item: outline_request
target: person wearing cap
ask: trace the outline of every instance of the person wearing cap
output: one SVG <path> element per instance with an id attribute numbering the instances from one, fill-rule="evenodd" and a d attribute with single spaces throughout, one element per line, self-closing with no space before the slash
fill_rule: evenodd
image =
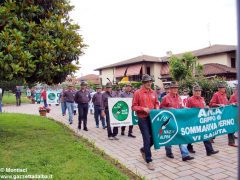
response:
<path id="1" fill-rule="evenodd" d="M 234 89 L 234 91 L 232 95 L 230 97 L 229 103 L 233 105 L 238 105 L 238 88 L 237 85 Z M 237 139 L 238 137 L 234 135 L 234 138 Z"/>
<path id="2" fill-rule="evenodd" d="M 73 122 L 74 105 L 74 101 L 75 93 L 77 92 L 75 92 L 73 84 L 69 84 L 68 87 L 68 89 L 67 90 L 63 92 L 63 96 L 65 103 L 66 101 L 66 106 L 68 111 L 69 117 L 69 124 L 72 124 Z"/>
<path id="3" fill-rule="evenodd" d="M 169 93 L 169 85 L 165 85 L 164 88 L 165 91 L 161 94 L 161 99 Z"/>
<path id="4" fill-rule="evenodd" d="M 101 111 L 100 107 L 102 99 L 102 92 L 101 94 L 102 89 L 101 85 L 97 85 L 96 88 L 96 93 L 93 95 L 92 100 L 94 107 L 94 115 L 96 126 L 96 128 L 99 128 L 99 116 L 102 123 L 102 128 L 104 129 L 106 128 L 105 124 L 105 120 L 104 117 L 101 116 Z"/>
<path id="5" fill-rule="evenodd" d="M 120 97 L 125 98 L 133 98 L 133 93 L 131 92 L 132 90 L 132 85 L 129 83 L 125 85 L 125 91 L 122 93 L 121 93 Z M 135 138 L 137 137 L 132 134 L 133 130 L 133 125 L 131 125 L 129 126 L 128 137 Z M 121 135 L 125 135 L 125 130 L 126 126 L 122 126 L 121 129 Z"/>
<path id="6" fill-rule="evenodd" d="M 176 82 L 172 82 L 170 85 L 170 93 L 165 96 L 164 97 L 161 103 L 160 108 L 173 108 L 178 109 L 183 108 L 182 101 L 179 95 L 178 94 L 178 89 L 179 87 L 177 83 Z M 179 144 L 179 146 L 182 156 L 182 160 L 185 161 L 194 159 L 194 157 L 191 157 L 189 154 L 189 152 L 186 146 L 184 145 Z M 174 158 L 172 151 L 172 150 L 171 146 L 165 146 L 166 152 L 166 156 L 169 158 Z"/>
<path id="7" fill-rule="evenodd" d="M 150 114 L 150 110 L 155 109 L 159 109 L 159 103 L 158 98 L 155 91 L 151 89 L 152 84 L 153 80 L 152 77 L 147 74 L 146 74 L 142 76 L 142 87 L 134 93 L 132 106 L 132 110 L 137 112 L 136 113 L 138 118 L 138 125 L 142 135 L 143 142 L 143 146 L 144 147 L 140 148 L 140 153 L 141 153 L 144 160 L 147 164 L 147 168 L 150 170 L 155 170 L 152 160 L 151 148 L 153 144 L 152 130 L 151 125 Z"/>
<path id="8" fill-rule="evenodd" d="M 87 88 L 87 82 L 83 81 L 82 83 L 81 81 L 81 89 L 78 91 L 77 92 L 75 96 L 75 101 L 78 105 L 78 127 L 79 131 L 81 128 L 82 122 L 83 120 L 83 130 L 88 131 L 87 124 L 87 118 L 89 103 L 91 99 L 91 98 L 89 91 L 85 88 Z"/>
<path id="9" fill-rule="evenodd" d="M 226 91 L 226 87 L 224 83 L 219 83 L 218 86 L 218 91 L 215 93 L 214 94 L 211 100 L 210 101 L 209 106 L 212 107 L 221 107 L 229 104 L 229 102 L 227 98 Z M 233 147 L 237 147 L 237 145 L 235 143 L 234 133 L 229 133 L 228 136 L 228 145 Z"/>
<path id="10" fill-rule="evenodd" d="M 186 104 L 189 97 L 189 90 L 186 88 L 184 88 L 183 93 L 180 97 L 181 97 L 183 106 L 186 107 Z"/>
<path id="11" fill-rule="evenodd" d="M 235 105 L 239 104 L 238 103 L 238 90 L 237 85 L 234 89 L 233 93 L 230 97 L 229 103 Z"/>
<path id="12" fill-rule="evenodd" d="M 65 88 L 64 86 L 60 94 L 59 99 L 60 105 L 61 103 L 62 116 L 65 116 L 66 114 L 66 112 L 67 108 L 66 103 L 64 99 L 63 94 L 65 90 Z"/>
<path id="13" fill-rule="evenodd" d="M 156 86 L 156 93 L 159 101 L 161 101 L 161 96 L 162 92 L 161 94 L 161 88 L 158 86 Z"/>
<path id="14" fill-rule="evenodd" d="M 104 93 L 102 95 L 102 99 L 100 107 L 101 111 L 101 113 L 102 117 L 106 117 L 107 129 L 108 139 L 111 140 L 120 140 L 116 137 L 118 133 L 118 127 L 113 127 L 113 132 L 110 125 L 109 109 L 108 104 L 108 98 L 113 98 L 117 96 L 115 95 L 117 94 L 113 93 L 112 88 L 112 84 L 110 82 L 106 84 L 106 89 Z"/>
<path id="15" fill-rule="evenodd" d="M 205 101 L 203 97 L 201 97 L 202 88 L 198 85 L 195 85 L 193 88 L 193 96 L 189 97 L 187 100 L 186 107 L 191 108 L 209 108 L 206 105 Z M 206 151 L 207 156 L 210 156 L 219 152 L 220 151 L 215 151 L 212 146 L 211 142 L 208 140 L 204 141 L 203 141 Z M 188 144 L 188 146 L 187 147 L 190 153 L 195 153 L 194 149 L 192 144 Z"/>

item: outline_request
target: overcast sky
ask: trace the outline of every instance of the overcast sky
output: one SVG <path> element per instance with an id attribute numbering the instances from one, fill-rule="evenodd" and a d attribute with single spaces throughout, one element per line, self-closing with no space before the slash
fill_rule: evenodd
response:
<path id="1" fill-rule="evenodd" d="M 76 75 L 80 76 L 92 73 L 99 74 L 94 69 L 107 65 L 132 58 L 143 54 L 160 57 L 165 56 L 167 51 L 171 51 L 174 53 L 179 53 L 203 48 L 209 46 L 209 40 L 211 44 L 220 44 L 237 45 L 237 39 L 236 10 L 236 4 L 235 0 L 70 0 L 70 4 L 75 6 L 75 10 L 70 13 L 70 17 L 81 27 L 79 33 L 83 36 L 85 44 L 89 46 L 85 51 L 85 55 L 80 57 L 81 69 Z"/>

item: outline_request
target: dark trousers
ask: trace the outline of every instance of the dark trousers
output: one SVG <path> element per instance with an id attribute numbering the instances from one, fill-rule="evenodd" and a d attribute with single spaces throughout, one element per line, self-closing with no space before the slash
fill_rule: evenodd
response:
<path id="1" fill-rule="evenodd" d="M 82 120 L 83 122 L 84 129 L 85 128 L 87 128 L 87 121 L 88 107 L 88 103 L 78 103 L 78 128 L 81 128 Z"/>
<path id="2" fill-rule="evenodd" d="M 132 134 L 133 130 L 133 125 L 130 125 L 129 128 L 128 134 L 130 134 L 128 135 Z M 122 133 L 123 131 L 124 133 L 126 126 L 122 126 L 121 129 Z"/>
<path id="3" fill-rule="evenodd" d="M 234 133 L 229 133 L 228 136 L 228 144 L 235 144 L 235 142 Z"/>
<path id="4" fill-rule="evenodd" d="M 101 116 L 101 111 L 100 106 L 94 105 L 94 116 L 96 124 L 96 126 L 99 126 L 99 116 L 102 123 L 102 127 L 105 127 L 105 121 L 104 117 Z"/>
<path id="5" fill-rule="evenodd" d="M 16 106 L 20 106 L 21 104 L 21 97 L 16 97 Z"/>
<path id="6" fill-rule="evenodd" d="M 106 117 L 107 129 L 108 137 L 113 137 L 117 136 L 118 132 L 118 127 L 113 127 L 113 132 L 110 125 L 110 121 L 109 112 L 107 108 L 105 111 Z"/>
<path id="7" fill-rule="evenodd" d="M 145 153 L 146 161 L 148 163 L 152 161 L 151 146 L 153 145 L 152 130 L 150 121 L 150 117 L 144 118 L 139 118 L 138 116 L 138 124 L 142 135 L 143 141 L 143 148 L 142 146 L 141 151 Z"/>
<path id="8" fill-rule="evenodd" d="M 212 145 L 212 144 L 208 139 L 207 141 L 203 141 L 206 151 L 206 152 L 210 152 L 214 151 Z M 188 150 L 193 150 L 193 145 L 192 144 L 188 144 L 187 146 Z"/>

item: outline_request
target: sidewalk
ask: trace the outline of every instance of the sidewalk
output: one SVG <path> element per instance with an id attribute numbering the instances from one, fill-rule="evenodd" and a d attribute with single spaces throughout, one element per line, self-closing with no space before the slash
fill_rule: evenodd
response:
<path id="1" fill-rule="evenodd" d="M 77 133 L 94 142 L 97 147 L 103 150 L 135 173 L 148 179 L 158 179 L 162 180 L 169 179 L 187 180 L 198 179 L 202 180 L 209 179 L 215 180 L 220 179 L 237 180 L 237 167 L 238 163 L 237 148 L 231 147 L 227 145 L 227 135 L 217 137 L 213 145 L 214 149 L 220 151 L 218 154 L 210 156 L 206 156 L 206 152 L 203 143 L 195 143 L 194 147 L 196 154 L 191 155 L 195 157 L 195 159 L 191 161 L 183 162 L 180 153 L 178 146 L 173 146 L 174 159 L 170 159 L 165 156 L 165 149 L 156 150 L 152 149 L 153 159 L 155 166 L 155 170 L 151 171 L 147 169 L 139 150 L 142 145 L 142 138 L 138 126 L 134 126 L 133 134 L 137 136 L 135 139 L 120 135 L 121 131 L 119 130 L 118 141 L 114 140 L 108 140 L 107 135 L 107 131 L 103 130 L 100 122 L 100 128 L 96 128 L 93 115 L 88 114 L 88 127 L 89 131 L 77 130 L 77 115 L 75 116 L 73 125 L 68 125 L 67 116 L 61 116 L 61 107 L 53 105 L 51 107 L 51 112 L 47 114 L 47 117 L 52 118 L 66 125 Z M 13 106 L 2 107 L 4 112 L 22 113 L 39 115 L 38 108 L 40 104 L 27 104 L 19 107 Z M 128 131 L 128 128 L 125 129 L 125 135 Z"/>

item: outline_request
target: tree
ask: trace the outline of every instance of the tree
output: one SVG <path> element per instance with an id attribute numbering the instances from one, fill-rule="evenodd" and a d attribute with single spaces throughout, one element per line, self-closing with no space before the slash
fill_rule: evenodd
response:
<path id="1" fill-rule="evenodd" d="M 219 83 L 223 83 L 227 86 L 225 79 L 217 77 L 208 78 L 203 76 L 203 66 L 198 64 L 197 61 L 198 59 L 190 53 L 186 53 L 181 56 L 174 56 L 170 57 L 170 62 L 169 60 L 170 68 L 170 74 L 173 79 L 179 82 L 179 88 L 180 94 L 182 93 L 184 89 L 188 89 L 189 90 L 189 94 L 192 95 L 192 90 L 194 85 L 200 85 L 202 88 L 202 96 L 204 97 L 207 104 L 209 103 L 212 96 L 217 90 L 218 89 L 217 87 Z M 230 95 L 231 89 L 227 88 L 227 93 L 229 97 Z"/>
<path id="2" fill-rule="evenodd" d="M 79 63 L 79 56 L 83 54 L 83 51 L 86 46 L 83 42 L 83 37 L 76 32 L 80 29 L 79 25 L 73 23 L 68 14 L 73 8 L 67 0 L 6 0 L 0 2 L 0 79 L 5 80 L 12 80 L 16 78 L 23 79 L 26 83 L 43 82 L 49 84 L 63 82 L 67 75 L 73 73 L 78 69 L 77 65 L 73 65 Z"/>
<path id="3" fill-rule="evenodd" d="M 170 74 L 173 79 L 177 81 L 184 80 L 182 79 L 190 78 L 194 77 L 196 73 L 199 74 L 203 73 L 202 72 L 202 66 L 197 63 L 197 57 L 193 56 L 193 54 L 191 53 L 185 53 L 181 56 L 171 56 L 170 59 L 169 63 L 170 65 Z"/>

